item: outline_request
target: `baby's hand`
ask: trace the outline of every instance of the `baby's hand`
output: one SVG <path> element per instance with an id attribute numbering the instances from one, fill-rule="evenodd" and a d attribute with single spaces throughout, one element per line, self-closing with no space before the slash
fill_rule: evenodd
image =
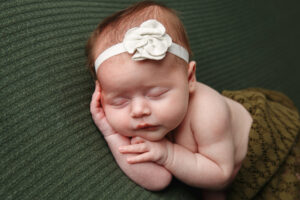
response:
<path id="1" fill-rule="evenodd" d="M 166 162 L 170 156 L 171 151 L 170 150 L 171 146 L 171 142 L 164 138 L 164 139 L 155 142 L 149 141 L 139 137 L 133 137 L 131 141 L 131 145 L 119 147 L 119 151 L 124 154 L 133 153 L 138 153 L 139 155 L 132 157 L 127 158 L 128 163 L 132 164 L 137 163 L 148 162 L 150 161 L 155 162 L 161 165 L 165 165 Z"/>
<path id="2" fill-rule="evenodd" d="M 96 125 L 102 133 L 104 137 L 111 136 L 109 135 L 117 134 L 112 128 L 109 124 L 107 120 L 100 102 L 101 92 L 100 88 L 99 83 L 100 82 L 96 81 L 95 86 L 95 91 L 94 91 L 90 105 L 90 111 L 92 115 L 93 120 Z"/>

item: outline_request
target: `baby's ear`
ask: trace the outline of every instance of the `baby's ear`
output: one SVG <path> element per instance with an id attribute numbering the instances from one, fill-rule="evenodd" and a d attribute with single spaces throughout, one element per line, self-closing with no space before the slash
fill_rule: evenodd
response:
<path id="1" fill-rule="evenodd" d="M 196 63 L 195 61 L 191 61 L 190 63 L 189 61 L 188 68 L 188 76 L 189 88 L 189 92 L 192 93 L 195 91 L 196 86 L 197 82 L 195 73 L 196 69 Z"/>

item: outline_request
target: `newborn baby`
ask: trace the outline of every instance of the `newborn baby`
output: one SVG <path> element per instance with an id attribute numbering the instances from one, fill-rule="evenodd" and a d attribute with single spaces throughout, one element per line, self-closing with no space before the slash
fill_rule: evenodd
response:
<path id="1" fill-rule="evenodd" d="M 238 172 L 247 153 L 249 136 L 253 120 L 251 115 L 245 107 L 238 102 L 224 96 L 203 83 L 197 82 L 195 74 L 196 62 L 188 60 L 191 52 L 183 25 L 173 10 L 161 5 L 151 2 L 140 2 L 105 19 L 92 35 L 87 46 L 88 57 L 92 72 L 96 78 L 96 85 L 91 104 L 91 111 L 94 121 L 104 136 L 118 164 L 127 175 L 138 184 L 150 190 L 161 190 L 170 183 L 172 175 L 183 182 L 191 186 L 207 189 L 203 193 L 203 197 L 208 199 L 217 198 L 225 198 L 223 191 L 233 180 Z"/>

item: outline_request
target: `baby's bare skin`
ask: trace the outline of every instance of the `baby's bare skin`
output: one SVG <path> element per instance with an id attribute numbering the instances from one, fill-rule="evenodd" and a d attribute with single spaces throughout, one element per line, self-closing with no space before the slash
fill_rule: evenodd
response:
<path id="1" fill-rule="evenodd" d="M 102 118 L 93 117 L 96 124 L 104 135 L 118 163 L 125 173 L 135 180 L 138 184 L 142 184 L 150 190 L 164 187 L 150 187 L 156 184 L 155 180 L 149 184 L 144 183 L 151 179 L 145 179 L 146 172 L 133 170 L 136 164 L 146 164 L 141 168 L 145 171 L 151 171 L 159 177 L 163 173 L 167 184 L 170 180 L 168 172 L 187 184 L 195 187 L 220 190 L 226 187 L 234 178 L 247 152 L 248 136 L 252 121 L 250 114 L 243 106 L 221 95 L 213 89 L 197 81 L 195 77 L 195 62 L 191 62 L 186 66 L 176 63 L 175 56 L 170 54 L 162 61 L 148 61 L 140 62 L 130 61 L 128 54 L 121 54 L 111 59 L 100 68 L 98 77 L 102 90 L 100 95 L 99 85 L 91 105 L 91 111 L 94 116 L 102 112 Z M 174 143 L 165 138 L 169 132 L 174 138 Z M 101 94 L 101 101 L 104 113 L 99 103 Z"/>
<path id="2" fill-rule="evenodd" d="M 121 153 L 144 153 L 144 156 L 138 156 L 129 160 L 130 163 L 136 163 L 150 161 L 154 161 L 165 167 L 175 176 L 182 181 L 190 185 L 203 188 L 216 189 L 223 189 L 231 182 L 237 173 L 246 155 L 249 131 L 252 123 L 252 118 L 246 109 L 239 104 L 222 96 L 214 90 L 207 86 L 198 82 L 194 93 L 190 99 L 188 112 L 185 118 L 178 128 L 173 131 L 175 142 L 163 141 L 152 142 L 141 139 L 141 143 L 120 148 Z"/>
<path id="3" fill-rule="evenodd" d="M 224 169 L 228 169 L 230 174 L 226 179 L 226 183 L 230 183 L 236 175 L 247 152 L 249 131 L 252 123 L 252 118 L 246 109 L 238 103 L 221 95 L 210 87 L 198 82 L 196 91 L 190 100 L 188 113 L 185 119 L 181 124 L 174 132 L 175 143 L 184 147 L 195 154 L 199 153 L 211 160 L 222 162 L 221 158 L 226 158 L 224 164 Z M 230 136 L 223 138 L 222 134 L 229 130 Z M 225 164 L 231 160 L 232 160 L 233 165 L 227 165 Z M 233 148 L 226 146 L 227 141 Z M 226 154 L 233 151 L 233 155 L 231 156 Z M 223 144 L 224 142 L 224 149 L 219 149 Z M 222 120 L 224 124 L 222 125 Z"/>

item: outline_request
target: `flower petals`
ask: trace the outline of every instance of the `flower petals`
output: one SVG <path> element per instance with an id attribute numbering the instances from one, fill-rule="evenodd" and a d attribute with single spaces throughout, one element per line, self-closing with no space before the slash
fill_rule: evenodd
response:
<path id="1" fill-rule="evenodd" d="M 123 44 L 126 51 L 131 54 L 136 53 L 132 57 L 133 60 L 142 60 L 147 59 L 160 60 L 164 58 L 168 49 L 172 45 L 172 40 L 170 36 L 166 34 L 166 30 L 164 26 L 159 22 L 155 20 L 151 19 L 146 21 L 139 26 L 141 27 L 135 27 L 127 31 L 124 37 Z"/>

